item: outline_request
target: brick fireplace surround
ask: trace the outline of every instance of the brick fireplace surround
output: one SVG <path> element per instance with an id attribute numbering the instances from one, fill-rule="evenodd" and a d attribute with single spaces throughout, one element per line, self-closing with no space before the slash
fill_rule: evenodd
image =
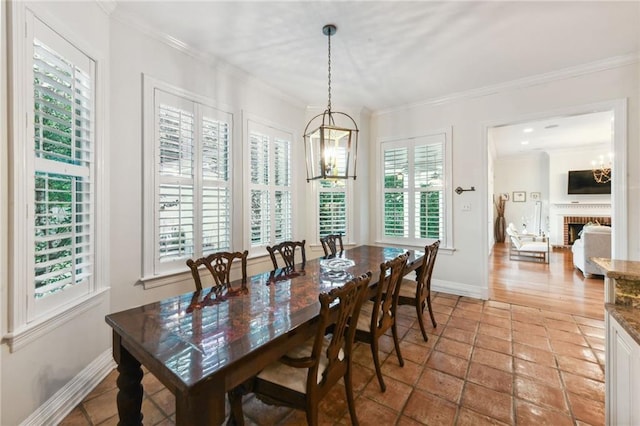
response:
<path id="1" fill-rule="evenodd" d="M 571 245 L 578 237 L 577 235 L 579 231 L 582 227 L 580 226 L 575 227 L 574 225 L 584 225 L 590 222 L 595 223 L 599 223 L 600 225 L 604 225 L 611 226 L 611 217 L 602 216 L 600 217 L 571 216 L 564 216 L 563 237 L 564 245 L 567 246 Z"/>

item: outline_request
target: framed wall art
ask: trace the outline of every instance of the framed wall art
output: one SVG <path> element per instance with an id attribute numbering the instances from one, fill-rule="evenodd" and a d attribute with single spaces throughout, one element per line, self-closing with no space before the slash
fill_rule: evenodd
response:
<path id="1" fill-rule="evenodd" d="M 530 199 L 536 201 L 540 200 L 541 196 L 541 193 L 539 192 L 531 192 L 530 195 Z"/>
<path id="2" fill-rule="evenodd" d="M 515 202 L 525 202 L 526 200 L 526 192 L 524 191 L 514 191 L 512 201 Z"/>

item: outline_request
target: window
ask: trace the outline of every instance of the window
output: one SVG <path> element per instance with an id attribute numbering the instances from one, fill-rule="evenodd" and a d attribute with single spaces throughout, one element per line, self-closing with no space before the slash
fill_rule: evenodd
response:
<path id="1" fill-rule="evenodd" d="M 14 263 L 12 276 L 13 314 L 10 325 L 10 341 L 25 330 L 31 334 L 30 322 L 57 318 L 97 292 L 96 275 L 97 242 L 96 215 L 98 203 L 96 156 L 96 62 L 51 28 L 27 11 L 25 18 L 26 34 L 24 45 L 15 44 L 25 51 L 24 62 L 16 62 L 15 69 L 22 69 L 21 75 L 14 75 L 15 87 L 24 87 L 24 93 L 14 99 L 16 112 L 25 109 L 27 115 L 16 113 L 14 117 L 17 123 L 26 118 L 26 124 L 13 129 L 13 146 L 14 164 L 22 165 L 14 169 L 13 180 L 15 184 L 13 194 L 14 209 L 13 232 Z"/>
<path id="2" fill-rule="evenodd" d="M 264 125 L 248 119 L 248 157 L 250 174 L 249 189 L 249 231 L 248 229 L 250 252 L 257 252 L 257 249 L 292 239 L 293 222 L 292 217 L 291 160 L 291 134 L 271 126 Z"/>
<path id="3" fill-rule="evenodd" d="M 348 215 L 347 200 L 347 183 L 343 180 L 320 180 L 318 183 L 318 239 L 330 234 L 342 234 L 344 238 L 348 236 L 348 232 L 347 219 Z"/>
<path id="4" fill-rule="evenodd" d="M 200 257 L 214 252 L 231 250 L 231 207 L 230 168 L 231 114 L 208 105 L 207 101 L 149 78 L 145 76 L 145 124 L 149 134 L 145 141 L 147 147 L 145 151 L 155 153 L 145 166 L 149 171 L 149 182 L 145 182 L 145 205 L 152 206 L 144 210 L 154 212 L 145 225 L 145 276 L 157 276 L 185 270 L 185 259 Z"/>
<path id="5" fill-rule="evenodd" d="M 429 239 L 440 239 L 445 246 L 450 239 L 447 218 L 447 211 L 450 204 L 450 191 L 446 191 L 449 172 L 447 165 L 449 156 L 447 142 L 451 138 L 447 132 L 410 139 L 382 143 L 383 181 L 383 208 L 382 239 L 389 241 L 400 239 L 422 245 Z"/>

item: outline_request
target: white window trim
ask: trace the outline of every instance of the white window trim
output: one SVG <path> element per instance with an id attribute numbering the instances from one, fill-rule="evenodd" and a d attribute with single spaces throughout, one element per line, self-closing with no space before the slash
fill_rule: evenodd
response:
<path id="1" fill-rule="evenodd" d="M 376 185 L 376 201 L 378 216 L 376 220 L 378 224 L 377 231 L 376 242 L 380 244 L 397 245 L 401 244 L 408 246 L 420 248 L 425 246 L 425 241 L 416 238 L 412 236 L 407 238 L 392 238 L 384 236 L 384 190 L 383 186 L 384 164 L 383 146 L 386 144 L 397 143 L 402 146 L 408 141 L 421 138 L 442 135 L 445 137 L 444 152 L 445 181 L 443 190 L 445 199 L 444 202 L 444 210 L 443 218 L 445 222 L 444 240 L 440 250 L 446 253 L 451 253 L 456 250 L 453 246 L 453 210 L 452 155 L 452 127 L 431 130 L 420 134 L 403 137 L 393 137 L 379 140 L 377 153 L 379 167 L 377 168 Z"/>
<path id="2" fill-rule="evenodd" d="M 234 136 L 233 132 L 234 126 L 234 116 L 232 108 L 224 104 L 215 101 L 211 99 L 188 91 L 155 78 L 143 73 L 143 148 L 145 153 L 156 152 L 155 126 L 154 90 L 158 89 L 176 96 L 183 97 L 187 99 L 221 111 L 230 115 L 229 132 L 229 183 L 228 187 L 231 201 L 230 214 L 230 224 L 232 237 L 234 228 L 233 183 L 234 169 L 233 164 Z M 183 274 L 190 276 L 190 272 L 186 267 L 182 270 L 164 271 L 158 274 L 154 273 L 155 253 L 154 245 L 155 237 L 155 229 L 154 220 L 143 220 L 143 261 L 140 281 L 146 289 L 150 289 L 165 285 L 176 285 L 175 277 Z M 155 172 L 155 155 L 145 155 L 143 159 L 143 206 L 154 206 L 154 195 L 156 191 Z M 233 250 L 233 237 L 230 242 Z M 150 210 L 144 207 L 145 211 Z"/>
<path id="3" fill-rule="evenodd" d="M 13 23 L 9 43 L 12 47 L 11 66 L 12 75 L 10 91 L 13 95 L 9 107 L 12 123 L 10 141 L 14 141 L 12 148 L 11 163 L 16 166 L 9 171 L 12 184 L 12 207 L 9 213 L 10 228 L 9 240 L 12 256 L 9 262 L 8 284 L 11 295 L 8 300 L 8 323 L 3 332 L 3 341 L 9 344 L 10 350 L 14 351 L 47 334 L 61 325 L 103 302 L 109 288 L 109 248 L 108 244 L 109 222 L 108 209 L 104 208 L 109 202 L 108 174 L 109 160 L 104 141 L 109 137 L 106 116 L 108 101 L 106 89 L 108 82 L 103 53 L 89 45 L 61 21 L 44 12 L 35 13 L 23 3 L 11 3 L 7 17 Z M 30 281 L 30 249 L 28 241 L 32 241 L 29 210 L 28 206 L 33 197 L 32 189 L 29 185 L 29 168 L 25 167 L 33 155 L 33 140 L 27 140 L 32 135 L 33 111 L 33 91 L 32 58 L 29 54 L 33 41 L 33 20 L 37 18 L 95 62 L 95 104 L 94 153 L 95 157 L 94 204 L 94 262 L 93 277 L 89 293 L 65 303 L 34 318 L 30 318 L 28 297 Z"/>
<path id="4" fill-rule="evenodd" d="M 254 114 L 243 111 L 243 169 L 245 172 L 243 175 L 243 200 L 244 204 L 243 225 L 244 234 L 243 241 L 243 245 L 249 252 L 249 258 L 254 258 L 268 255 L 264 246 L 251 247 L 251 229 L 250 224 L 251 216 L 250 205 L 251 195 L 250 160 L 249 131 L 250 127 L 249 123 L 252 122 L 258 125 L 272 128 L 279 132 L 286 133 L 291 136 L 291 183 L 290 187 L 291 193 L 292 219 L 291 229 L 292 235 L 292 239 L 295 240 L 297 218 L 296 209 L 298 197 L 297 192 L 296 178 L 297 174 L 295 165 L 296 145 L 296 136 L 294 131 L 282 125 L 272 122 Z"/>

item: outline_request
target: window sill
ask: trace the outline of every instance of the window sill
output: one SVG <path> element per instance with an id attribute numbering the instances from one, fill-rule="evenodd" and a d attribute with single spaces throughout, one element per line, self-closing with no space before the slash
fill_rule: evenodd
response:
<path id="1" fill-rule="evenodd" d="M 182 270 L 178 272 L 166 273 L 162 275 L 154 276 L 149 276 L 141 278 L 137 281 L 142 284 L 145 291 L 146 290 L 152 289 L 168 285 L 175 284 L 193 280 L 190 270 Z"/>
<path id="2" fill-rule="evenodd" d="M 396 241 L 384 240 L 380 240 L 375 242 L 376 245 L 397 247 L 404 248 L 423 250 L 426 244 L 419 243 L 413 242 L 415 241 L 405 243 Z M 453 247 L 446 247 L 440 246 L 438 250 L 438 254 L 452 255 L 457 250 Z"/>
<path id="3" fill-rule="evenodd" d="M 148 276 L 140 278 L 138 282 L 143 285 L 144 290 L 148 290 L 168 285 L 180 284 L 188 282 L 193 284 L 193 278 L 190 270 L 185 268 L 179 271 L 169 272 L 155 276 Z M 271 266 L 271 262 L 267 253 L 248 255 L 248 267 L 264 262 L 265 262 L 265 258 Z M 233 265 L 232 271 L 239 269 L 239 265 Z M 207 269 L 203 269 L 201 273 L 202 274 Z"/>
<path id="4" fill-rule="evenodd" d="M 6 334 L 3 338 L 1 342 L 8 344 L 10 351 L 14 352 L 26 346 L 41 337 L 48 334 L 52 331 L 68 321 L 93 308 L 102 302 L 110 288 L 104 288 L 94 293 L 73 301 L 72 304 L 62 308 L 44 317 L 24 325 L 16 330 Z"/>

